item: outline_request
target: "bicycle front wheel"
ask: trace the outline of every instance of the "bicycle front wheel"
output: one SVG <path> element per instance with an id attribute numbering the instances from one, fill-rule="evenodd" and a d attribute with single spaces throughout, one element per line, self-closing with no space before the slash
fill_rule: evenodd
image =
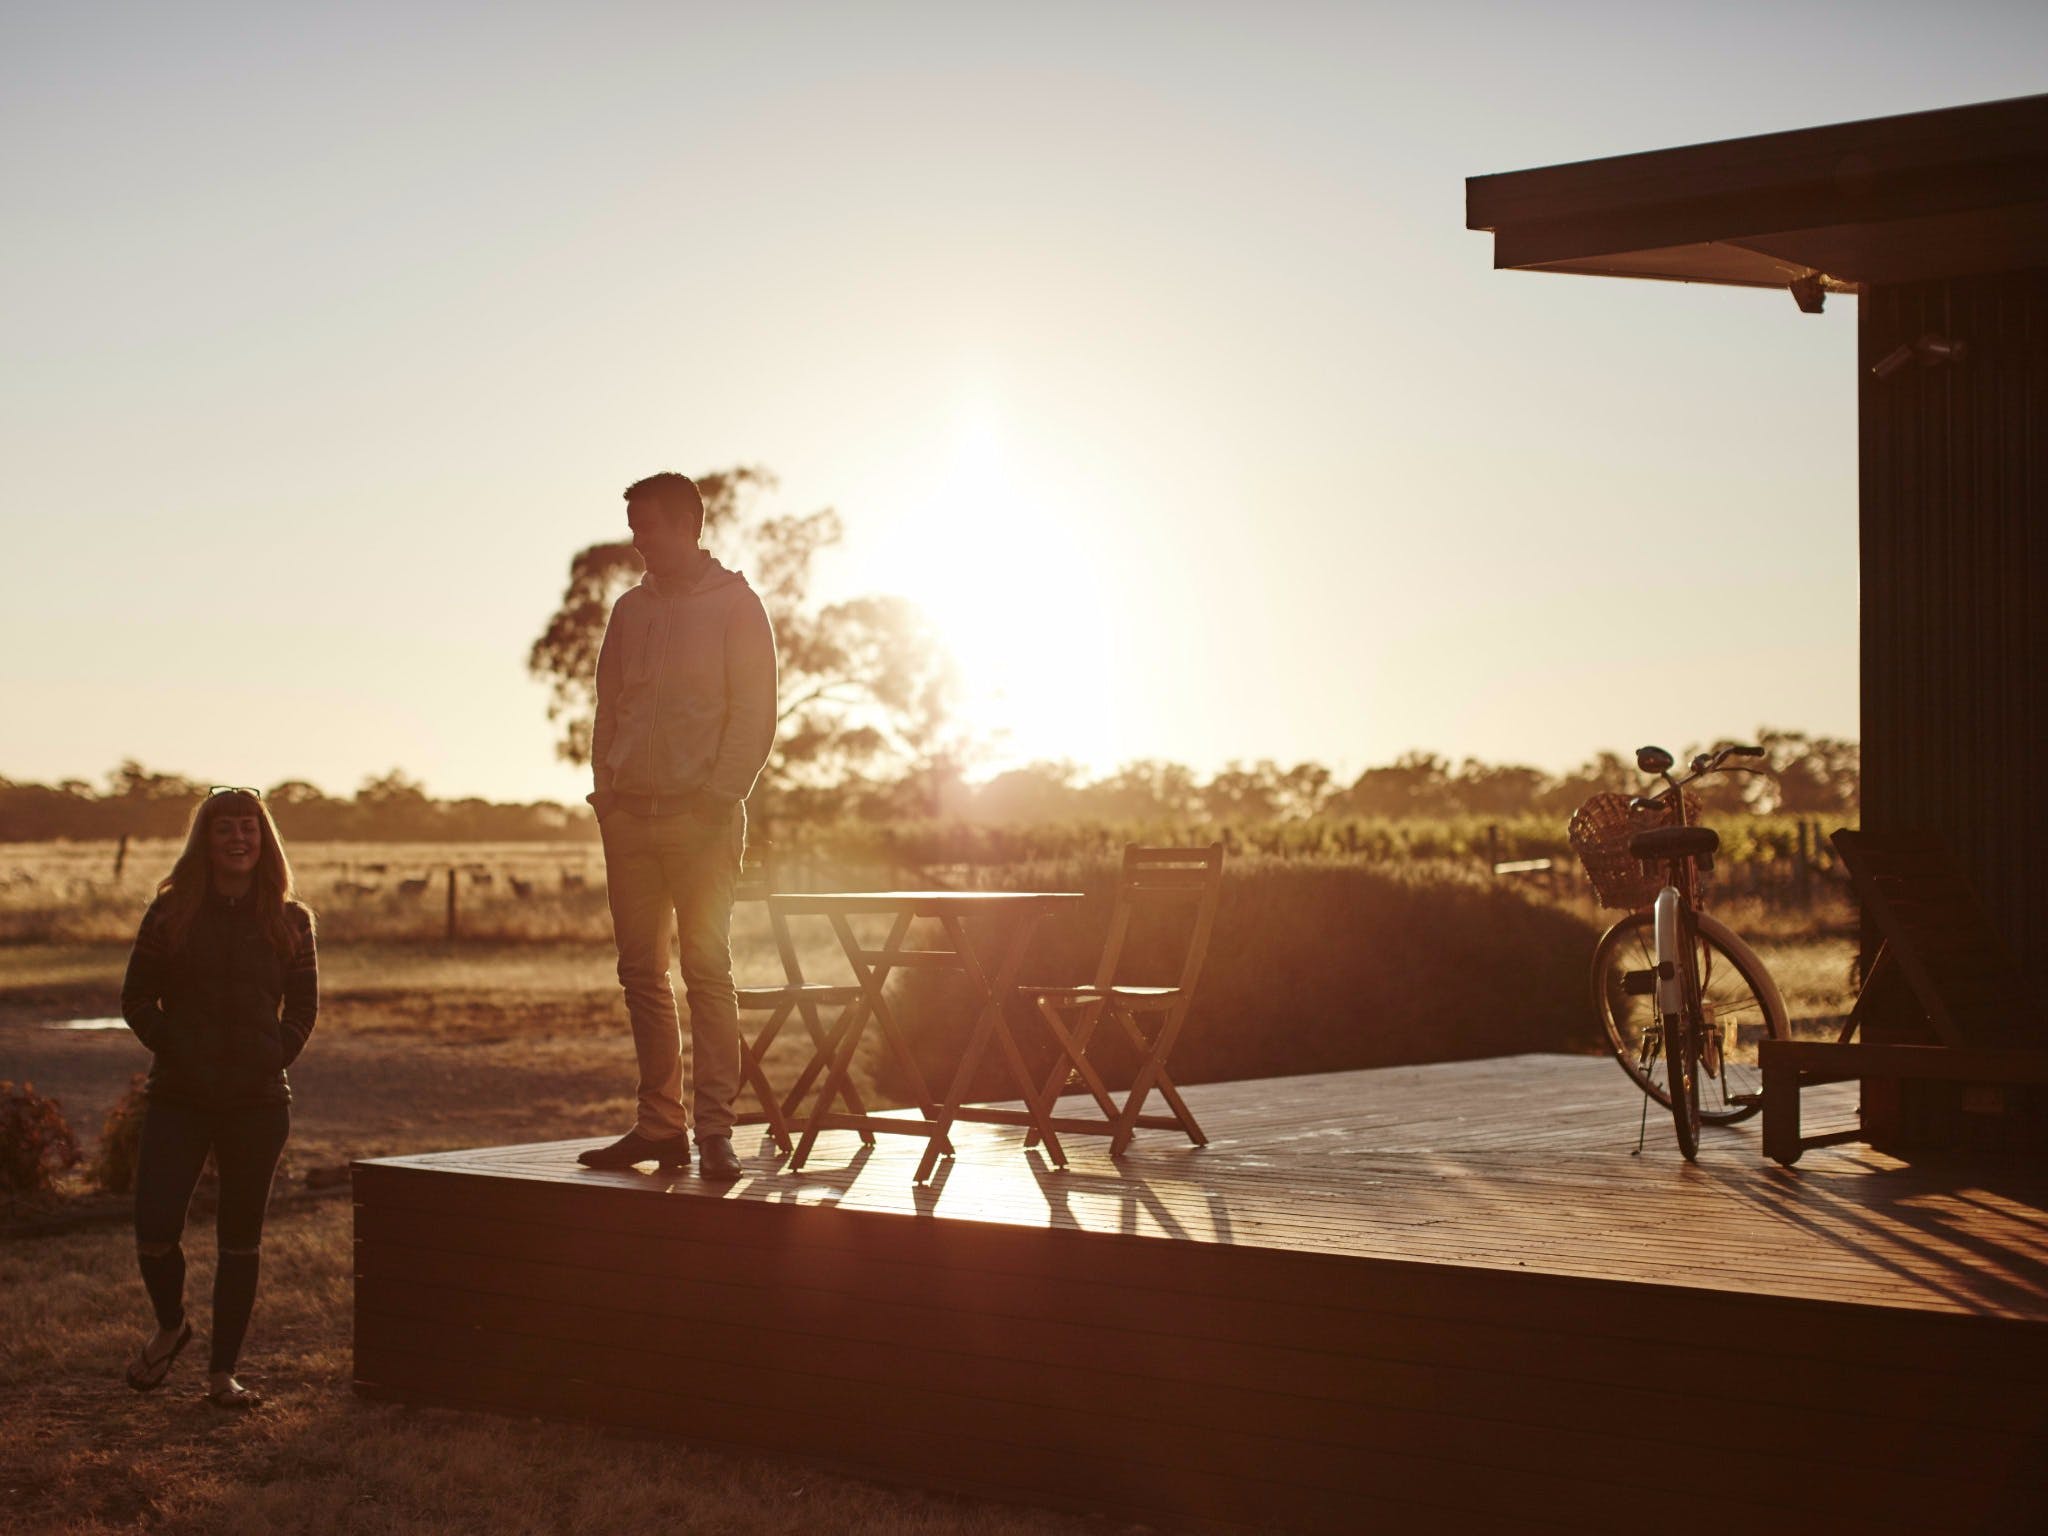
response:
<path id="1" fill-rule="evenodd" d="M 1757 1112 L 1762 1087 L 1757 1041 L 1787 1034 L 1774 986 L 1707 927 L 1711 920 L 1702 915 L 1694 937 L 1694 968 L 1700 999 L 1695 1073 L 1700 1121 L 1711 1124 L 1731 1124 Z M 1624 984 L 1628 972 L 1653 972 L 1656 962 L 1652 913 L 1644 911 L 1625 916 L 1603 935 L 1592 958 L 1592 986 L 1596 1011 L 1617 1062 L 1637 1086 L 1664 1108 L 1671 1108 L 1669 1051 L 1657 1014 L 1655 995 L 1632 995 Z"/>
<path id="2" fill-rule="evenodd" d="M 1699 1091 L 1701 1065 L 1699 1020 L 1688 998 L 1685 1016 L 1666 1024 L 1665 1054 L 1667 1082 L 1678 1147 L 1686 1161 L 1696 1160 L 1701 1122 Z"/>

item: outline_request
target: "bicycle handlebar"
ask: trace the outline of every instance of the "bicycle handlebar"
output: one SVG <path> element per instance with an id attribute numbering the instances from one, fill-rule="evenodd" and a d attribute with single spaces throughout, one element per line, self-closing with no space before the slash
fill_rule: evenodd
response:
<path id="1" fill-rule="evenodd" d="M 1768 758 L 1765 749 L 1755 745 L 1734 744 L 1724 747 L 1712 753 L 1699 753 L 1692 759 L 1689 772 L 1683 778 L 1673 778 L 1668 767 L 1660 773 L 1670 787 L 1654 795 L 1631 797 L 1631 809 L 1645 810 L 1657 807 L 1695 780 L 1708 774 L 1726 769 L 1729 758 Z M 1656 752 L 1667 760 L 1670 756 L 1652 747 L 1639 750 L 1639 763 L 1643 752 Z M 1757 771 L 1745 769 L 1737 771 Z"/>

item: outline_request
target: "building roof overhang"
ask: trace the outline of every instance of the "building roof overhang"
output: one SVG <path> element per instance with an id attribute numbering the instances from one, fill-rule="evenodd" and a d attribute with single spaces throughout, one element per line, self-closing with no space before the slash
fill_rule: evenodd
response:
<path id="1" fill-rule="evenodd" d="M 1782 288 L 1801 282 L 1839 291 L 1944 276 L 2048 266 L 2048 94 L 1471 178 L 1467 179 L 1467 228 L 1494 233 L 1494 267 Z"/>

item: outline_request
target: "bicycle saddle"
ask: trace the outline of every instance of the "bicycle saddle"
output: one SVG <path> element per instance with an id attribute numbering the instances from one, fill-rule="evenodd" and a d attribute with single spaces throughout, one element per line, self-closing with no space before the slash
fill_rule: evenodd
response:
<path id="1" fill-rule="evenodd" d="M 1718 834 L 1711 828 L 1693 826 L 1656 828 L 1632 834 L 1628 843 L 1629 852 L 1638 859 L 1664 861 L 1712 855 L 1718 849 Z"/>

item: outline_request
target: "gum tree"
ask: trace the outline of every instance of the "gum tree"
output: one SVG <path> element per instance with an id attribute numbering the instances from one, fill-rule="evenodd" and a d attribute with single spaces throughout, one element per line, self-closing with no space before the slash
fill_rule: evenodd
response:
<path id="1" fill-rule="evenodd" d="M 729 565 L 743 570 L 767 607 L 776 637 L 780 671 L 777 740 L 763 779 L 773 793 L 816 799 L 873 763 L 920 763 L 940 750 L 956 685 L 951 665 L 920 609 L 903 597 L 875 594 L 822 605 L 811 594 L 816 557 L 843 540 L 842 520 L 829 508 L 801 515 L 761 515 L 755 508 L 760 493 L 774 486 L 773 476 L 759 468 L 741 467 L 696 478 L 705 503 L 704 544 Z M 557 755 L 578 766 L 590 762 L 598 650 L 613 602 L 640 579 L 643 567 L 629 541 L 592 544 L 573 556 L 564 597 L 529 650 L 528 671 L 549 686 L 549 718 L 558 724 Z"/>

